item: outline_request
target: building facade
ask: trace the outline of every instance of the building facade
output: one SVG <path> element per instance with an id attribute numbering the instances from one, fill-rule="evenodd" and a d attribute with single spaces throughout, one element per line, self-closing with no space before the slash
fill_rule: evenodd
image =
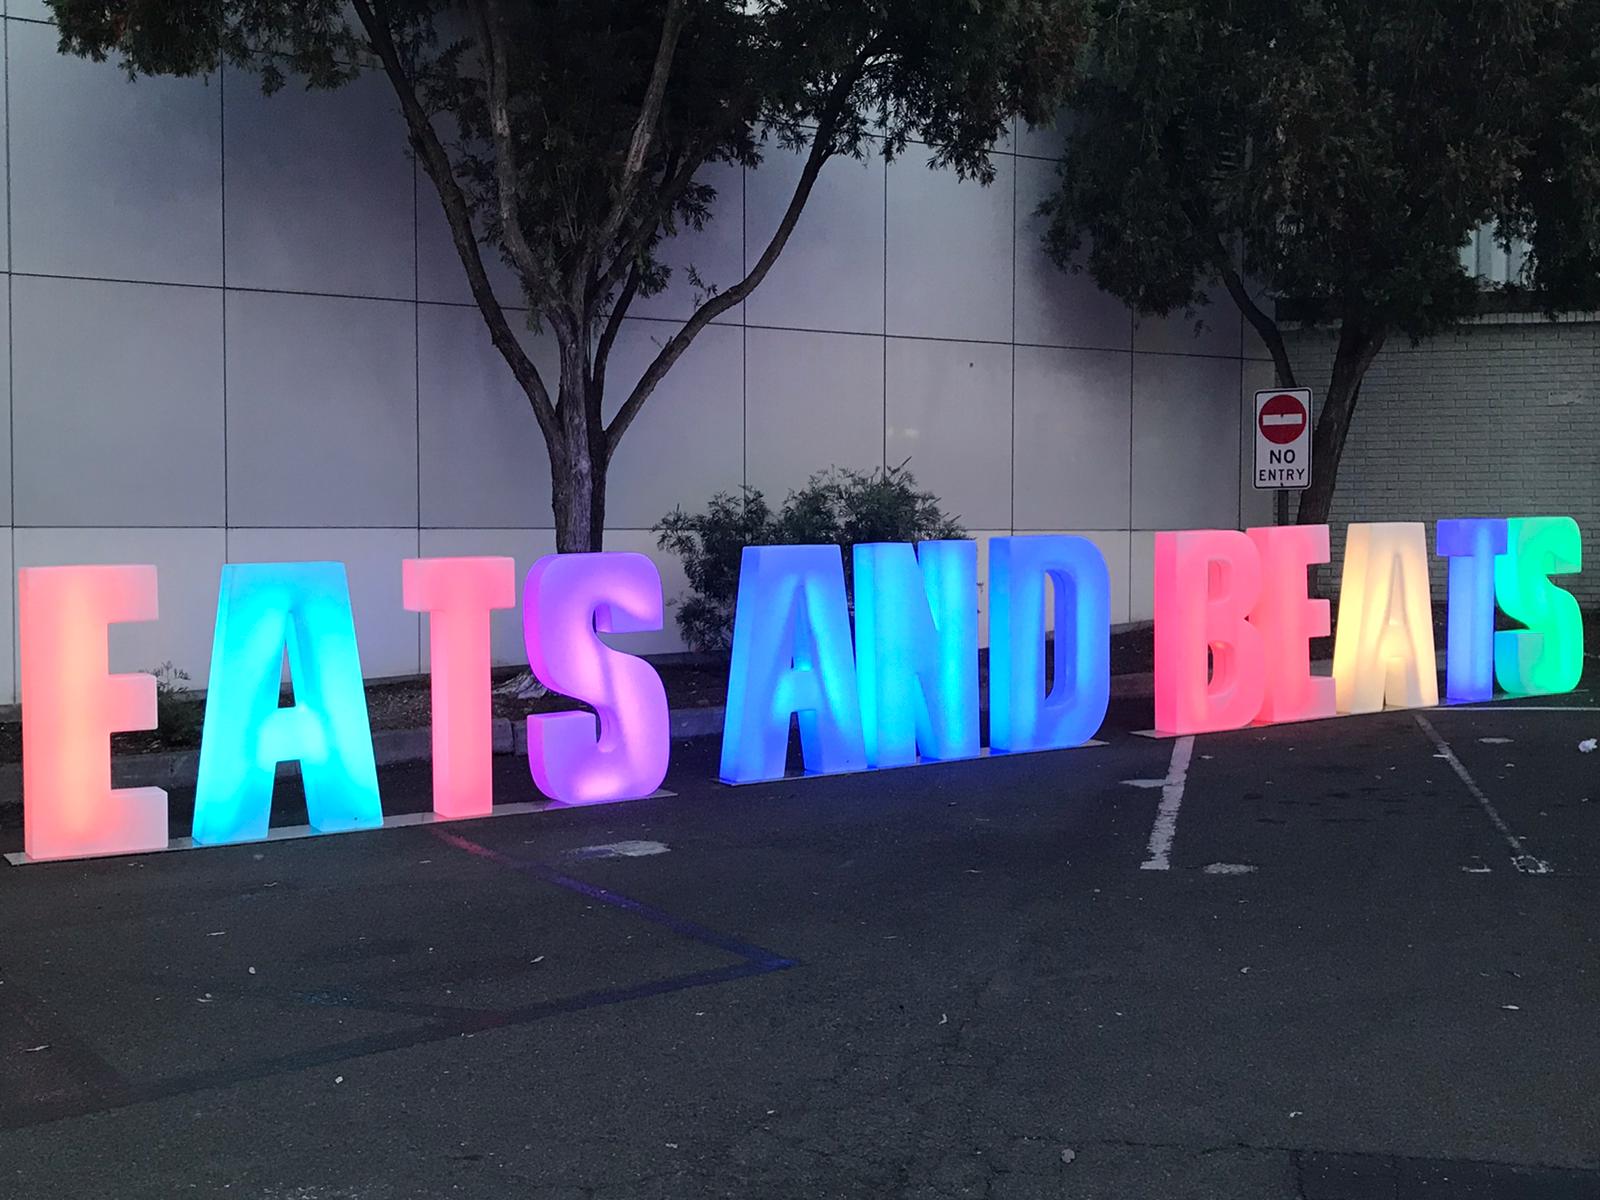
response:
<path id="1" fill-rule="evenodd" d="M 339 92 L 261 95 L 255 79 L 230 71 L 208 80 L 126 79 L 116 67 L 62 56 L 40 0 L 10 0 L 4 24 L 4 374 L 0 566 L 141 561 L 160 567 L 160 621 L 112 631 L 114 669 L 148 669 L 169 661 L 205 684 L 220 566 L 227 561 L 334 559 L 347 563 L 365 671 L 377 677 L 426 669 L 425 626 L 401 607 L 400 560 L 412 555 L 513 554 L 522 567 L 553 548 L 547 459 L 533 418 L 488 341 L 428 181 L 413 165 L 386 81 L 373 76 Z M 610 473 L 608 548 L 646 551 L 660 559 L 669 604 L 685 586 L 679 566 L 656 552 L 651 526 L 674 506 L 701 507 L 713 492 L 750 483 L 777 499 L 826 466 L 908 465 L 981 542 L 998 532 L 1077 531 L 1095 539 L 1111 567 L 1115 622 L 1149 618 L 1153 531 L 1269 521 L 1271 502 L 1244 482 L 1251 393 L 1272 383 L 1271 365 L 1224 296 L 1194 319 L 1139 320 L 1082 276 L 1064 275 L 1042 255 L 1035 207 L 1054 179 L 1056 144 L 1049 132 L 1020 129 L 999 148 L 989 188 L 932 170 L 917 145 L 893 163 L 838 161 L 827 167 L 787 253 L 749 301 L 703 333 L 629 430 Z M 716 217 L 703 234 L 675 239 L 667 255 L 679 269 L 668 292 L 635 305 L 612 364 L 613 402 L 695 303 L 685 269 L 726 288 L 765 245 L 799 169 L 795 157 L 774 147 L 759 170 L 719 172 Z M 14 587 L 0 591 L 13 638 L 0 657 L 0 699 L 15 695 Z M 496 616 L 496 658 L 515 663 L 522 652 L 515 614 Z M 667 630 L 626 640 L 646 652 L 679 647 L 670 616 Z M 518 291 L 503 271 L 497 281 L 509 304 Z"/>
<path id="2" fill-rule="evenodd" d="M 1500 313 L 1485 316 L 1414 346 L 1402 337 L 1391 340 L 1376 358 L 1364 381 L 1341 464 L 1330 515 L 1334 563 L 1340 562 L 1345 526 L 1354 521 L 1426 521 L 1469 516 L 1568 515 L 1582 530 L 1586 572 L 1556 578 L 1587 610 L 1600 604 L 1600 341 L 1600 313 L 1572 314 L 1553 321 L 1535 313 Z M 1287 337 L 1299 382 L 1320 392 L 1330 373 L 1336 338 L 1329 330 L 1303 329 Z M 1445 561 L 1432 558 L 1435 602 L 1444 602 Z"/>

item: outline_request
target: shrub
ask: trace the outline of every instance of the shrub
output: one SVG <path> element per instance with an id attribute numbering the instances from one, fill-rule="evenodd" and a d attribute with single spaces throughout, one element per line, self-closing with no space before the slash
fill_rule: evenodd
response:
<path id="1" fill-rule="evenodd" d="M 189 689 L 190 676 L 169 660 L 149 672 L 156 678 L 158 730 L 163 741 L 169 745 L 181 746 L 197 744 L 201 733 L 204 709 L 202 704 Z"/>
<path id="2" fill-rule="evenodd" d="M 712 497 L 705 512 L 692 514 L 676 508 L 655 527 L 660 548 L 676 554 L 683 562 L 691 593 L 678 605 L 677 622 L 686 643 L 697 650 L 724 654 L 730 647 L 742 549 L 750 545 L 836 544 L 843 548 L 847 590 L 851 586 L 852 546 L 859 543 L 920 541 L 964 537 L 962 526 L 943 512 L 935 495 L 917 490 L 913 476 L 903 465 L 867 472 L 834 467 L 812 476 L 805 487 L 789 495 L 779 512 L 773 513 L 760 490 L 746 486 L 738 494 L 723 492 Z"/>

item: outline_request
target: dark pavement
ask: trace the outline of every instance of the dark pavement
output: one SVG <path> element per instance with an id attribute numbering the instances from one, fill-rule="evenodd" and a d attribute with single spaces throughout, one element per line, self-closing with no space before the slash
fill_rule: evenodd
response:
<path id="1" fill-rule="evenodd" d="M 1149 706 L 1112 721 L 1103 747 L 733 789 L 716 784 L 713 744 L 678 746 L 669 799 L 353 835 L 52 866 L 0 867 L 0 1197 L 232 1196 L 276 1200 L 384 1200 L 419 1197 L 699 1198 L 942 1197 L 1271 1200 L 1571 1200 L 1600 1196 L 1600 759 L 1578 749 L 1600 726 L 1585 694 L 1505 709 L 1404 712 L 1196 739 L 1165 870 L 1145 869 L 1176 743 L 1129 736 Z M 426 807 L 427 768 L 385 772 L 389 811 Z M 522 760 L 498 759 L 500 799 L 533 799 Z M 666 851 L 627 857 L 594 846 L 662 842 Z"/>

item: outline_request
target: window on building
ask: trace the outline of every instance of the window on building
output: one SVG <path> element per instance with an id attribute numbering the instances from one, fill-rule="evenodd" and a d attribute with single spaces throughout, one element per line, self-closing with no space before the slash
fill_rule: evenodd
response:
<path id="1" fill-rule="evenodd" d="M 1523 277 L 1527 262 L 1528 245 L 1520 240 L 1513 240 L 1509 250 L 1497 240 L 1493 223 L 1481 227 L 1470 236 L 1461 251 L 1461 261 L 1464 270 L 1486 287 L 1526 282 Z"/>

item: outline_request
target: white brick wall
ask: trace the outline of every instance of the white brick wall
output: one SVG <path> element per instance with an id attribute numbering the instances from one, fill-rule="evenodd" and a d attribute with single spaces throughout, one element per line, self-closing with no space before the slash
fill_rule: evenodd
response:
<path id="1" fill-rule="evenodd" d="M 374 676 L 414 672 L 426 661 L 422 624 L 400 606 L 400 558 L 411 553 L 510 553 L 525 565 L 553 548 L 547 459 L 532 418 L 473 310 L 431 186 L 412 167 L 388 88 L 376 77 L 336 93 L 261 95 L 252 77 L 127 82 L 116 66 L 62 57 L 38 0 L 10 0 L 4 28 L 4 225 L 0 232 L 0 380 L 0 571 L 53 562 L 155 562 L 161 570 L 161 622 L 113 631 L 114 668 L 147 669 L 169 658 L 204 681 L 221 562 L 330 556 L 348 562 L 364 665 Z M 1058 145 L 1050 132 L 1021 129 L 1001 147 L 989 189 L 928 170 L 919 146 L 894 163 L 838 161 L 826 168 L 789 249 L 756 295 L 702 335 L 634 423 L 612 467 L 607 545 L 655 552 L 649 527 L 676 503 L 698 508 L 713 491 L 749 482 L 775 499 L 830 464 L 872 467 L 903 460 L 981 538 L 1011 531 L 1087 531 L 1107 553 L 1117 622 L 1150 616 L 1150 531 L 1203 523 L 1253 523 L 1270 515 L 1269 502 L 1241 485 L 1248 397 L 1271 373 L 1224 296 L 1198 334 L 1189 320 L 1146 321 L 1044 258 L 1035 206 L 1053 183 Z M 797 168 L 776 148 L 759 171 L 717 170 L 718 214 L 704 234 L 673 241 L 668 260 L 726 288 L 755 260 L 779 217 Z M 613 406 L 695 300 L 682 270 L 668 293 L 636 305 L 612 360 Z M 497 614 L 495 651 L 506 662 L 522 654 L 515 613 Z M 0 654 L 0 699 L 14 695 L 15 638 Z M 669 629 L 631 639 L 638 650 L 677 648 Z M 661 559 L 669 599 L 683 589 L 681 568 Z M 497 291 L 516 304 L 517 285 L 495 264 Z M 528 335 L 535 360 L 551 369 L 551 348 Z"/>
<path id="2" fill-rule="evenodd" d="M 1548 320 L 1503 318 L 1469 325 L 1414 346 L 1403 339 L 1388 344 L 1375 361 L 1364 384 L 1341 464 L 1332 512 L 1335 563 L 1340 562 L 1343 526 L 1354 521 L 1422 520 L 1431 523 L 1441 517 L 1571 515 L 1583 530 L 1585 572 L 1561 581 L 1588 608 L 1600 601 L 1600 324 L 1591 319 Z M 1321 397 L 1332 362 L 1334 340 L 1327 330 L 1305 330 L 1289 335 L 1298 380 Z M 1434 560 L 1435 600 L 1443 600 L 1444 561 Z"/>

